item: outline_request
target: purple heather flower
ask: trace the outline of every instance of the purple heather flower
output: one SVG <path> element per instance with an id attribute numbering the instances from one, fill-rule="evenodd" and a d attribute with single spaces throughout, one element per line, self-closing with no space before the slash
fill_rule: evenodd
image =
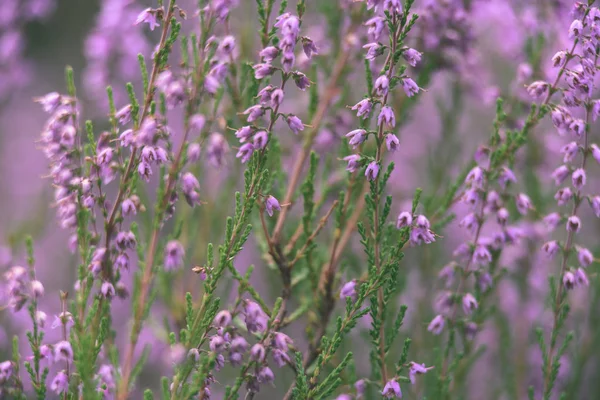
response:
<path id="1" fill-rule="evenodd" d="M 575 19 L 571 24 L 570 28 L 569 29 L 569 38 L 573 39 L 581 36 L 583 32 L 583 25 L 581 21 L 577 19 Z"/>
<path id="2" fill-rule="evenodd" d="M 191 130 L 198 133 L 201 132 L 204 127 L 205 123 L 205 118 L 203 115 L 199 114 L 193 114 L 189 119 L 188 123 Z"/>
<path id="3" fill-rule="evenodd" d="M 274 108 L 280 106 L 284 99 L 284 91 L 279 88 L 272 91 L 270 99 L 272 105 Z"/>
<path id="4" fill-rule="evenodd" d="M 562 165 L 553 171 L 552 175 L 551 175 L 555 182 L 557 186 L 561 184 L 568 176 L 570 172 L 568 167 L 566 165 Z"/>
<path id="5" fill-rule="evenodd" d="M 586 126 L 584 121 L 579 119 L 574 119 L 569 125 L 569 130 L 578 137 L 582 137 L 585 131 L 585 126 Z"/>
<path id="6" fill-rule="evenodd" d="M 372 103 L 369 98 L 368 100 L 367 98 L 362 100 L 356 104 L 350 109 L 352 110 L 356 110 L 357 112 L 357 117 L 368 118 L 371 112 L 372 108 Z"/>
<path id="7" fill-rule="evenodd" d="M 507 209 L 505 208 L 500 208 L 497 212 L 497 220 L 500 225 L 505 225 L 508 220 L 509 216 L 509 213 Z"/>
<path id="8" fill-rule="evenodd" d="M 253 333 L 260 332 L 264 332 L 267 326 L 268 318 L 267 316 L 258 304 L 254 302 L 246 300 L 244 308 L 245 320 L 246 325 L 249 332 Z"/>
<path id="9" fill-rule="evenodd" d="M 545 253 L 550 257 L 554 257 L 558 252 L 560 248 L 559 244 L 555 241 L 549 241 L 544 244 L 542 248 Z"/>
<path id="10" fill-rule="evenodd" d="M 219 45 L 219 51 L 224 55 L 228 55 L 232 54 L 236 44 L 235 38 L 233 36 L 229 35 L 229 36 L 224 37 Z"/>
<path id="11" fill-rule="evenodd" d="M 573 289 L 576 285 L 576 280 L 575 276 L 572 272 L 568 271 L 564 273 L 563 278 L 563 284 L 566 289 L 569 290 Z"/>
<path id="12" fill-rule="evenodd" d="M 159 26 L 159 23 L 157 21 L 156 11 L 151 8 L 146 8 L 139 14 L 135 22 L 135 26 L 141 23 L 148 23 L 150 30 L 152 30 L 153 31 L 156 26 Z"/>
<path id="13" fill-rule="evenodd" d="M 469 213 L 460 221 L 459 226 L 459 227 L 463 227 L 469 231 L 473 231 L 477 228 L 479 224 L 477 220 L 477 218 L 474 213 Z"/>
<path id="14" fill-rule="evenodd" d="M 411 97 L 417 94 L 420 90 L 419 86 L 410 78 L 404 78 L 406 79 L 402 79 L 402 83 L 403 89 L 408 97 Z"/>
<path id="15" fill-rule="evenodd" d="M 47 113 L 54 113 L 61 103 L 62 98 L 60 94 L 56 92 L 52 92 L 40 97 L 35 99 L 36 102 L 42 105 L 43 110 Z"/>
<path id="16" fill-rule="evenodd" d="M 244 115 L 248 115 L 247 122 L 252 122 L 263 116 L 265 112 L 264 108 L 260 105 L 254 105 L 247 109 L 243 112 Z"/>
<path id="17" fill-rule="evenodd" d="M 265 201 L 265 209 L 268 215 L 271 217 L 273 216 L 274 210 L 280 211 L 281 209 L 280 203 L 278 201 L 274 196 L 269 195 Z"/>
<path id="18" fill-rule="evenodd" d="M 376 179 L 378 175 L 379 171 L 379 166 L 377 162 L 373 161 L 368 164 L 368 165 L 365 171 L 365 175 L 369 181 L 372 181 Z"/>
<path id="19" fill-rule="evenodd" d="M 469 293 L 468 293 L 463 296 L 462 300 L 462 304 L 463 312 L 467 315 L 471 315 L 472 311 L 478 308 L 478 304 L 474 296 Z"/>
<path id="20" fill-rule="evenodd" d="M 382 107 L 381 111 L 378 117 L 378 125 L 384 125 L 389 129 L 395 127 L 395 116 L 393 111 L 390 106 L 385 106 L 383 107 Z"/>
<path id="21" fill-rule="evenodd" d="M 307 58 L 312 58 L 313 53 L 318 55 L 318 49 L 313 40 L 307 37 L 302 37 L 302 42 L 303 50 Z"/>
<path id="22" fill-rule="evenodd" d="M 210 340 L 209 345 L 210 350 L 216 353 L 219 353 L 225 350 L 226 345 L 226 341 L 225 340 L 222 336 L 218 335 L 213 335 Z"/>
<path id="23" fill-rule="evenodd" d="M 563 162 L 568 163 L 568 162 L 572 162 L 574 158 L 577 154 L 579 148 L 577 143 L 573 141 L 569 143 L 561 148 L 560 152 L 564 154 Z"/>
<path id="24" fill-rule="evenodd" d="M 501 172 L 498 178 L 498 182 L 500 186 L 504 189 L 506 189 L 508 183 L 516 183 L 517 180 L 515 175 L 514 175 L 513 171 L 506 167 L 503 167 Z"/>
<path id="25" fill-rule="evenodd" d="M 241 128 L 236 131 L 235 136 L 239 139 L 240 143 L 244 143 L 245 142 L 252 137 L 253 127 L 248 125 Z"/>
<path id="26" fill-rule="evenodd" d="M 363 49 L 367 49 L 367 53 L 365 57 L 368 60 L 373 60 L 377 57 L 383 54 L 384 52 L 385 47 L 381 46 L 379 43 L 375 42 L 371 43 L 369 43 L 363 46 Z"/>
<path id="27" fill-rule="evenodd" d="M 424 374 L 426 373 L 434 367 L 426 367 L 425 364 L 420 364 L 413 362 L 410 363 L 409 378 L 413 386 L 416 382 L 416 375 Z"/>
<path id="28" fill-rule="evenodd" d="M 109 299 L 115 296 L 115 288 L 110 282 L 106 281 L 102 283 L 101 288 L 101 292 L 104 297 Z"/>
<path id="29" fill-rule="evenodd" d="M 0 365 L 0 382 L 4 383 L 5 382 L 10 379 L 13 373 L 13 365 L 12 361 L 8 360 L 7 361 L 1 362 Z"/>
<path id="30" fill-rule="evenodd" d="M 259 55 L 265 62 L 269 63 L 273 61 L 279 54 L 280 50 L 277 47 L 271 46 L 265 48 L 260 51 Z"/>
<path id="31" fill-rule="evenodd" d="M 478 245 L 475 249 L 474 253 L 473 254 L 473 261 L 478 264 L 481 265 L 485 265 L 489 264 L 492 260 L 492 258 L 491 254 L 485 245 Z"/>
<path id="32" fill-rule="evenodd" d="M 275 72 L 276 69 L 271 64 L 267 63 L 254 64 L 255 78 L 259 80 L 271 75 Z"/>
<path id="33" fill-rule="evenodd" d="M 293 67 L 295 63 L 295 56 L 293 52 L 287 52 L 283 53 L 281 61 L 282 67 L 285 72 L 290 72 Z"/>
<path id="34" fill-rule="evenodd" d="M 41 311 L 37 311 L 35 315 L 36 323 L 42 328 L 44 328 L 46 323 L 47 318 L 47 314 L 45 312 Z"/>
<path id="35" fill-rule="evenodd" d="M 394 398 L 402 398 L 402 392 L 399 383 L 395 380 L 393 379 L 388 381 L 381 392 L 382 396 L 389 399 Z"/>
<path id="36" fill-rule="evenodd" d="M 272 352 L 273 361 L 274 361 L 276 365 L 280 368 L 284 367 L 287 363 L 291 362 L 291 360 L 289 356 L 286 352 L 283 351 L 278 349 L 274 349 Z"/>
<path id="37" fill-rule="evenodd" d="M 199 143 L 191 143 L 188 145 L 187 152 L 187 160 L 192 163 L 193 163 L 197 162 L 200 158 L 201 152 L 201 147 Z"/>
<path id="38" fill-rule="evenodd" d="M 577 252 L 578 250 L 578 259 L 579 263 L 582 267 L 586 267 L 592 264 L 594 258 L 591 252 L 587 249 L 582 247 L 578 247 Z"/>
<path id="39" fill-rule="evenodd" d="M 465 183 L 478 187 L 482 187 L 484 180 L 484 173 L 482 168 L 478 166 L 476 166 L 469 172 L 465 179 Z"/>
<path id="40" fill-rule="evenodd" d="M 335 400 L 352 400 L 352 396 L 348 394 L 339 394 L 341 395 L 337 396 Z"/>
<path id="41" fill-rule="evenodd" d="M 368 27 L 368 31 L 367 32 L 369 36 L 372 41 L 377 41 L 380 37 L 385 26 L 385 20 L 381 17 L 374 17 L 366 21 L 364 25 Z"/>
<path id="42" fill-rule="evenodd" d="M 600 115 L 600 100 L 594 100 L 593 103 L 592 111 L 593 121 L 596 121 L 597 119 Z"/>
<path id="43" fill-rule="evenodd" d="M 366 130 L 362 129 L 355 129 L 346 134 L 345 136 L 349 138 L 349 144 L 355 148 L 366 140 L 367 134 Z"/>
<path id="44" fill-rule="evenodd" d="M 304 125 L 301 120 L 297 116 L 293 115 L 289 115 L 286 119 L 287 124 L 294 134 L 298 134 L 298 132 L 304 130 Z"/>
<path id="45" fill-rule="evenodd" d="M 416 50 L 411 48 L 407 48 L 402 54 L 403 58 L 407 61 L 408 64 L 414 67 L 418 64 L 421 60 L 422 53 L 421 53 Z"/>
<path id="46" fill-rule="evenodd" d="M 486 292 L 488 289 L 492 287 L 493 283 L 493 279 L 490 274 L 486 272 L 487 273 L 480 274 L 477 279 L 477 283 L 479 287 L 482 292 Z"/>
<path id="47" fill-rule="evenodd" d="M 353 301 L 356 299 L 357 295 L 356 288 L 357 282 L 356 280 L 352 280 L 343 285 L 340 291 L 340 298 L 345 298 L 350 297 Z"/>
<path id="48" fill-rule="evenodd" d="M 582 268 L 578 268 L 575 272 L 575 279 L 578 286 L 589 286 L 589 281 L 586 273 Z"/>
<path id="49" fill-rule="evenodd" d="M 67 311 L 68 312 L 61 312 L 61 314 L 57 315 L 54 320 L 52 325 L 51 326 L 52 329 L 55 329 L 64 325 L 68 328 L 72 327 L 74 324 L 73 318 L 71 313 Z"/>
<path id="50" fill-rule="evenodd" d="M 435 335 L 439 335 L 442 331 L 444 327 L 445 323 L 445 318 L 441 315 L 437 315 L 430 323 L 428 327 L 428 331 L 432 332 Z"/>
<path id="51" fill-rule="evenodd" d="M 547 82 L 541 81 L 536 81 L 531 84 L 527 87 L 527 91 L 530 96 L 535 99 L 539 99 L 547 95 L 549 89 L 549 85 Z"/>
<path id="52" fill-rule="evenodd" d="M 182 266 L 183 264 L 183 259 L 185 255 L 185 251 L 182 244 L 176 240 L 171 240 L 166 244 L 164 252 L 164 267 L 166 271 L 173 271 Z"/>
<path id="53" fill-rule="evenodd" d="M 258 344 L 253 345 L 250 351 L 250 359 L 257 362 L 262 363 L 264 360 L 266 356 L 266 351 L 264 347 L 260 343 L 256 343 Z"/>
<path id="54" fill-rule="evenodd" d="M 518 212 L 522 215 L 526 215 L 529 210 L 533 208 L 530 198 L 526 195 L 521 193 L 517 195 L 516 200 L 516 205 Z"/>
<path id="55" fill-rule="evenodd" d="M 242 163 L 245 163 L 250 160 L 251 157 L 255 149 L 253 144 L 251 143 L 245 143 L 245 144 L 241 146 L 237 154 L 236 153 L 236 158 L 240 158 Z"/>
<path id="56" fill-rule="evenodd" d="M 592 154 L 592 155 L 597 162 L 600 163 L 600 148 L 595 144 L 591 144 L 590 147 Z"/>
<path id="57" fill-rule="evenodd" d="M 73 351 L 71 345 L 68 341 L 59 341 L 54 347 L 54 360 L 58 362 L 60 361 L 64 361 L 68 362 L 73 360 Z"/>
<path id="58" fill-rule="evenodd" d="M 61 371 L 57 373 L 57 374 L 50 385 L 50 390 L 58 394 L 65 393 L 68 391 L 69 382 L 68 381 L 68 377 L 64 371 Z"/>
<path id="59" fill-rule="evenodd" d="M 268 140 L 268 133 L 264 130 L 260 130 L 255 133 L 253 137 L 253 145 L 254 149 L 258 150 L 259 149 L 263 149 L 266 147 Z"/>
<path id="60" fill-rule="evenodd" d="M 121 206 L 121 210 L 123 215 L 125 216 L 134 215 L 137 213 L 137 208 L 134 202 L 131 198 L 126 198 L 123 202 Z"/>
<path id="61" fill-rule="evenodd" d="M 289 345 L 293 345 L 293 341 L 292 340 L 289 336 L 285 334 L 280 332 L 276 332 L 274 335 L 273 339 L 273 343 L 272 343 L 275 348 L 286 352 L 288 351 L 288 347 Z"/>
<path id="62" fill-rule="evenodd" d="M 591 206 L 594 212 L 597 217 L 600 217 L 600 196 L 594 196 L 590 201 Z"/>
<path id="63" fill-rule="evenodd" d="M 386 75 L 382 75 L 377 78 L 375 82 L 374 87 L 376 94 L 380 96 L 384 96 L 387 95 L 389 88 L 389 81 L 387 76 Z"/>
<path id="64" fill-rule="evenodd" d="M 410 232 L 409 241 L 411 246 L 415 246 L 423 244 L 429 244 L 435 242 L 435 237 L 432 232 L 428 229 L 418 228 L 414 227 Z"/>
<path id="65" fill-rule="evenodd" d="M 584 169 L 580 168 L 576 170 L 575 170 L 572 175 L 572 183 L 574 187 L 578 190 L 581 190 L 584 185 L 585 185 L 586 181 L 586 174 Z"/>
<path id="66" fill-rule="evenodd" d="M 567 230 L 568 231 L 578 233 L 581 227 L 581 221 L 578 216 L 573 215 L 568 218 L 566 226 Z"/>
<path id="67" fill-rule="evenodd" d="M 355 391 L 356 389 L 357 398 L 363 396 L 364 396 L 366 389 L 366 384 L 364 379 L 359 379 L 361 380 L 356 381 L 354 385 Z"/>
<path id="68" fill-rule="evenodd" d="M 36 280 L 32 280 L 30 284 L 31 284 L 31 289 L 32 293 L 35 298 L 38 298 L 44 295 L 44 287 L 42 283 L 40 281 Z"/>
<path id="69" fill-rule="evenodd" d="M 360 166 L 360 162 L 361 158 L 360 155 L 356 154 L 352 154 L 343 158 L 343 160 L 347 162 L 348 163 L 346 169 L 347 171 L 351 172 L 351 173 L 356 171 Z"/>
<path id="70" fill-rule="evenodd" d="M 239 353 L 245 353 L 248 347 L 248 343 L 244 338 L 243 336 L 237 336 L 231 340 L 230 349 L 234 352 Z"/>
<path id="71" fill-rule="evenodd" d="M 214 325 L 221 328 L 225 327 L 231 323 L 232 319 L 231 313 L 227 310 L 223 310 L 216 314 L 214 321 L 213 320 Z"/>
<path id="72" fill-rule="evenodd" d="M 273 371 L 267 366 L 263 366 L 259 368 L 258 377 L 258 381 L 261 383 L 271 383 L 274 381 L 275 377 Z"/>
<path id="73" fill-rule="evenodd" d="M 430 223 L 428 219 L 423 215 L 418 215 L 415 221 L 415 225 L 420 228 L 425 229 L 429 229 L 430 227 Z"/>
<path id="74" fill-rule="evenodd" d="M 115 116 L 118 120 L 121 125 L 125 125 L 126 124 L 131 120 L 131 116 L 132 106 L 129 104 L 118 110 Z"/>
<path id="75" fill-rule="evenodd" d="M 306 75 L 300 72 L 296 71 L 292 74 L 292 76 L 296 85 L 300 90 L 304 91 L 309 87 L 311 82 L 310 81 L 306 76 Z"/>
<path id="76" fill-rule="evenodd" d="M 410 226 L 412 224 L 413 218 L 411 213 L 407 211 L 405 211 L 400 213 L 397 219 L 397 222 L 396 227 L 399 229 Z"/>

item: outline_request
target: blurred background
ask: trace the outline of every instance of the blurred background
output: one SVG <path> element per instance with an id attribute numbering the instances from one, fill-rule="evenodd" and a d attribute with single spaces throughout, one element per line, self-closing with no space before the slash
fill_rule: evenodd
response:
<path id="1" fill-rule="evenodd" d="M 26 234 L 34 235 L 38 277 L 45 284 L 47 296 L 43 306 L 49 314 L 59 309 L 58 290 L 71 290 L 74 280 L 75 263 L 68 249 L 68 234 L 57 227 L 50 183 L 44 179 L 48 166 L 36 143 L 47 117 L 32 99 L 52 91 L 64 91 L 64 65 L 73 66 L 83 116 L 101 126 L 108 111 L 104 88 L 111 83 L 117 93 L 117 107 L 123 103 L 125 82 L 139 83 L 138 52 L 149 58 L 159 34 L 132 25 L 140 11 L 153 3 L 130 0 L 0 0 L 0 267 L 24 262 L 22 243 Z M 414 47 L 436 61 L 437 69 L 423 85 L 427 90 L 414 102 L 399 131 L 401 149 L 393 156 L 397 166 L 391 181 L 395 213 L 407 208 L 416 187 L 422 187 L 426 196 L 437 196 L 470 163 L 473 151 L 489 137 L 498 94 L 510 100 L 516 127 L 523 121 L 529 101 L 522 86 L 537 78 L 554 77 L 549 61 L 554 52 L 565 47 L 570 1 L 416 1 L 415 6 L 425 15 L 440 4 L 463 9 L 467 23 L 456 17 L 457 26 L 449 25 L 438 36 L 464 44 L 465 48 L 456 45 L 446 54 L 443 46 L 427 35 L 435 29 L 418 21 Z M 537 216 L 521 222 L 526 234 L 523 243 L 513 251 L 505 251 L 502 262 L 508 273 L 491 302 L 498 310 L 477 339 L 489 349 L 478 359 L 466 389 L 471 399 L 524 398 L 527 385 L 538 383 L 540 356 L 532 336 L 533 328 L 549 322 L 548 310 L 544 311 L 548 273 L 554 270 L 536 251 L 548 236 L 537 220 L 553 209 L 550 173 L 559 161 L 558 150 L 563 143 L 547 124 L 540 127 L 517 161 L 515 171 L 537 206 Z M 451 260 L 452 251 L 466 236 L 453 222 L 435 245 L 416 251 L 408 249 L 398 301 L 410 306 L 404 332 L 414 338 L 412 358 L 430 366 L 432 350 L 441 343 L 425 330 L 434 313 L 438 271 Z M 599 359 L 589 354 L 600 354 L 597 308 L 599 296 L 596 274 L 591 274 L 590 293 L 575 293 L 573 320 L 581 323 L 575 355 L 565 360 L 561 384 L 574 398 L 595 399 L 600 381 L 593 381 Z M 346 33 L 348 22 L 344 13 L 351 1 L 309 1 L 304 28 L 319 46 L 323 62 L 331 62 L 342 33 Z M 151 358 L 160 361 L 147 369 L 138 386 L 156 388 L 160 374 L 171 365 L 172 350 L 166 344 L 166 332 L 157 319 L 150 322 L 139 347 L 152 342 Z M 240 0 L 232 16 L 241 59 L 254 62 L 259 45 L 256 32 L 254 0 Z M 317 138 L 315 149 L 322 154 L 337 147 L 343 135 L 357 123 L 356 117 L 342 106 L 332 111 Z M 231 200 L 220 203 L 224 193 L 209 192 L 204 212 L 202 246 L 208 241 L 219 242 L 225 215 L 231 214 Z M 235 262 L 241 271 L 254 262 L 258 267 L 254 277 L 258 289 L 277 295 L 279 282 L 263 266 L 253 238 Z M 0 312 L 0 360 L 8 356 L 8 337 L 27 328 L 30 322 L 26 313 Z M 352 105 L 365 93 L 361 68 L 340 91 L 340 99 Z M 362 252 L 357 239 L 349 246 L 344 276 L 350 280 L 360 268 Z M 597 239 L 600 225 L 591 223 L 585 240 L 593 251 L 600 249 Z M 359 61 L 364 34 L 361 30 L 348 47 Z M 360 365 L 369 358 L 367 352 L 356 356 L 356 375 L 369 374 Z M 294 377 L 286 371 L 283 384 L 269 393 L 275 399 Z M 331 8 L 342 15 L 338 31 L 331 31 Z M 114 320 L 126 324 L 130 314 L 124 308 Z M 222 178 L 237 168 L 232 154 Z M 303 336 L 300 324 L 287 333 L 294 338 Z M 294 108 L 306 109 L 306 98 L 297 97 Z M 287 162 L 293 159 L 293 141 L 285 152 Z M 192 0 L 179 4 L 193 15 Z M 459 221 L 467 212 L 459 206 L 455 210 Z M 157 316 L 170 304 L 156 304 Z M 49 331 L 48 341 L 56 340 L 58 332 Z M 352 349 L 352 343 L 347 343 L 342 351 Z M 194 29 L 190 22 L 183 30 Z"/>

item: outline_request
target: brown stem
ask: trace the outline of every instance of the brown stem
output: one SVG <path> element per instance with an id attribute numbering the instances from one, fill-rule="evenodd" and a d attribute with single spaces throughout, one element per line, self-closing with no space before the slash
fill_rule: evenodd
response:
<path id="1" fill-rule="evenodd" d="M 289 179 L 289 184 L 283 202 L 291 205 L 281 210 L 279 215 L 272 235 L 272 239 L 274 243 L 279 243 L 281 232 L 283 228 L 285 220 L 292 203 L 295 190 L 297 185 L 304 165 L 310 153 L 311 148 L 317 133 L 330 105 L 332 100 L 337 93 L 338 82 L 350 56 L 351 52 L 347 51 L 343 51 L 339 54 L 327 87 L 323 96 L 319 103 L 317 110 L 311 122 L 311 129 L 305 138 L 303 146 L 297 157 Z"/>

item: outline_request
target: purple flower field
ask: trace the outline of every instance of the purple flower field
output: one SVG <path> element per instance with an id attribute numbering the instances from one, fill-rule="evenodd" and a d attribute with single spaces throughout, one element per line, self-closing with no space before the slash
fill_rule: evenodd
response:
<path id="1" fill-rule="evenodd" d="M 600 3 L 591 0 L 4 0 L 0 2 L 0 257 L 0 399 L 202 399 L 312 399 L 545 400 L 600 399 L 600 242 L 600 77 Z"/>

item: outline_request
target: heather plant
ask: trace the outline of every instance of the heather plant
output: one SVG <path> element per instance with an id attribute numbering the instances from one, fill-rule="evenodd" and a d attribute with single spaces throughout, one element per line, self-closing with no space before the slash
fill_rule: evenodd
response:
<path id="1" fill-rule="evenodd" d="M 46 158 L 44 185 L 52 191 L 50 231 L 60 240 L 59 252 L 70 264 L 70 273 L 46 256 L 42 235 L 29 223 L 9 236 L 10 254 L 2 255 L 2 323 L 14 338 L 0 354 L 0 398 L 22 399 L 205 399 L 272 398 L 295 399 L 426 398 L 430 399 L 489 398 L 596 398 L 600 329 L 593 218 L 600 217 L 600 196 L 596 195 L 593 159 L 600 163 L 600 148 L 594 143 L 595 121 L 600 113 L 595 85 L 600 35 L 600 12 L 594 2 L 551 2 L 431 0 L 306 1 L 160 0 L 151 5 L 136 1 L 104 0 L 87 29 L 83 70 L 66 67 L 64 88 L 34 98 L 47 118 L 35 140 L 36 158 Z M 12 1 L 0 7 L 0 74 L 21 56 L 5 29 L 51 14 L 53 2 L 35 0 L 22 7 Z M 497 15 L 513 24 L 492 41 L 510 52 L 497 69 L 480 34 Z M 46 284 L 44 269 L 61 278 Z M 558 139 L 546 132 L 557 129 Z"/>

